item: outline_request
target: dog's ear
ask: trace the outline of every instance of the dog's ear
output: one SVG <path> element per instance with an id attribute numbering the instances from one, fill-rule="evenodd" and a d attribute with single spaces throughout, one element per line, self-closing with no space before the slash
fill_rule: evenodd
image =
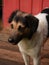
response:
<path id="1" fill-rule="evenodd" d="M 39 20 L 35 17 L 31 15 L 27 15 L 29 16 L 25 16 L 26 25 L 29 29 L 30 27 L 30 30 L 34 33 L 37 29 Z"/>
<path id="2" fill-rule="evenodd" d="M 19 10 L 15 10 L 17 11 L 12 12 L 8 20 L 9 23 L 11 23 L 14 17 Z"/>

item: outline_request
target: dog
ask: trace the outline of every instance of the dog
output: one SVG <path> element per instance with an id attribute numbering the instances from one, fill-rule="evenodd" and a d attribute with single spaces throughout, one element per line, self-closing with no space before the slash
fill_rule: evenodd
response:
<path id="1" fill-rule="evenodd" d="M 45 9 L 41 11 L 42 12 L 34 16 L 31 14 L 26 13 L 18 10 L 14 11 L 10 16 L 8 21 L 12 30 L 10 31 L 12 31 L 10 37 L 8 38 L 8 42 L 9 42 L 14 45 L 17 45 L 18 44 L 19 49 L 23 57 L 25 64 L 25 65 L 29 65 L 29 59 L 28 54 L 33 60 L 33 64 L 36 65 L 40 65 L 40 56 L 41 48 L 43 43 L 49 36 L 49 8 L 45 8 Z"/>

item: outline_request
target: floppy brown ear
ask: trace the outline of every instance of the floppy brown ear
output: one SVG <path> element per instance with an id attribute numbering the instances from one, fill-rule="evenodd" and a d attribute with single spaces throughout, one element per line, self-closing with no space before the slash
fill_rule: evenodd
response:
<path id="1" fill-rule="evenodd" d="M 35 17 L 31 15 L 27 15 L 29 16 L 25 16 L 25 18 L 26 22 L 28 29 L 29 27 L 33 34 L 35 31 L 36 31 L 38 26 L 39 20 Z"/>

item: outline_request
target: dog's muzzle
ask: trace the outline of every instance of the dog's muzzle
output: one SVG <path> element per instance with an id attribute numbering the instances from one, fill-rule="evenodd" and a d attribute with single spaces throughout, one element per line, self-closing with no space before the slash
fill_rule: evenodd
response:
<path id="1" fill-rule="evenodd" d="M 20 36 L 19 36 L 15 38 L 13 37 L 9 37 L 8 42 L 12 43 L 14 45 L 18 44 L 22 39 L 22 35 Z"/>

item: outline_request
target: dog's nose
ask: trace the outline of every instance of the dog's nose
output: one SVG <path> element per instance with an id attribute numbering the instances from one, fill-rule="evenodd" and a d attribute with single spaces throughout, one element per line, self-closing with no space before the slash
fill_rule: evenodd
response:
<path id="1" fill-rule="evenodd" d="M 7 40 L 11 43 L 14 43 L 14 39 L 10 38 Z"/>

